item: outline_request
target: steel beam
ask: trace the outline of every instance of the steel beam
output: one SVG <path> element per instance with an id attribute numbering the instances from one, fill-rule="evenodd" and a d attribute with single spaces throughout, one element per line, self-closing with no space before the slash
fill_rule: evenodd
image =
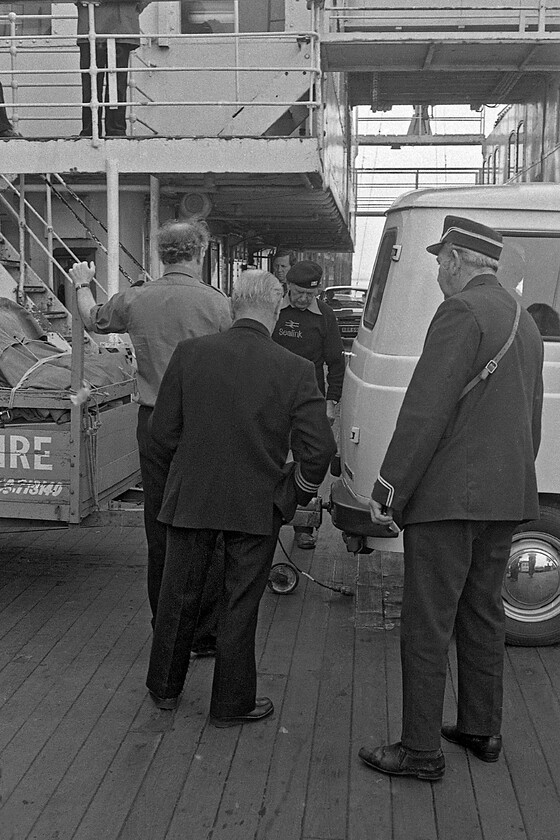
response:
<path id="1" fill-rule="evenodd" d="M 465 145 L 482 145 L 484 134 L 443 134 L 421 135 L 403 135 L 399 134 L 391 135 L 387 134 L 379 135 L 358 135 L 357 139 L 359 146 L 442 146 Z"/>

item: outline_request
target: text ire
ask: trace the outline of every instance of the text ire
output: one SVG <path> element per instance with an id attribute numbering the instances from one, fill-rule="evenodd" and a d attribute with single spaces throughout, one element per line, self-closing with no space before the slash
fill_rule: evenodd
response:
<path id="1" fill-rule="evenodd" d="M 21 435 L 0 435 L 0 468 L 19 469 L 52 470 L 54 465 L 45 461 L 51 456 L 50 449 L 44 447 L 52 442 L 52 437 L 33 436 L 33 447 L 31 451 L 31 440 Z"/>

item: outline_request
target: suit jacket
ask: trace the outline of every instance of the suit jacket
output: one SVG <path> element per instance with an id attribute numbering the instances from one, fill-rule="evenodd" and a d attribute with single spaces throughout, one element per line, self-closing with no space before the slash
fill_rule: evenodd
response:
<path id="1" fill-rule="evenodd" d="M 148 3 L 142 3 L 137 0 L 101 0 L 101 4 L 95 8 L 95 26 L 96 34 L 110 34 L 120 36 L 117 40 L 122 43 L 128 43 L 138 46 L 140 42 L 138 36 L 140 32 L 139 21 L 139 14 Z M 78 19 L 77 30 L 78 36 L 88 35 L 89 27 L 89 13 L 87 7 L 77 0 L 78 12 Z M 78 42 L 84 43 L 87 39 L 79 36 Z"/>
<path id="2" fill-rule="evenodd" d="M 292 518 L 298 502 L 305 503 L 315 495 L 337 448 L 326 415 L 325 402 L 317 387 L 313 364 L 276 345 L 263 325 L 251 319 L 243 319 L 236 322 L 228 332 L 182 341 L 175 350 L 161 384 L 152 417 L 152 433 L 156 456 L 170 467 L 159 520 L 177 527 L 229 530 L 262 535 L 272 533 L 273 507 L 276 502 L 287 522 Z M 296 463 L 293 467 L 285 465 L 290 446 Z"/>
<path id="3" fill-rule="evenodd" d="M 399 512 L 401 524 L 452 519 L 520 521 L 535 518 L 539 511 L 534 461 L 540 444 L 543 387 L 542 378 L 543 348 L 541 337 L 531 316 L 522 308 L 516 337 L 493 374 L 478 384 L 459 402 L 459 396 L 464 388 L 500 350 L 511 332 L 515 315 L 515 301 L 493 275 L 481 275 L 472 279 L 461 292 L 445 300 L 438 309 L 429 327 L 423 350 L 406 393 L 392 438 L 372 493 L 373 498 Z"/>

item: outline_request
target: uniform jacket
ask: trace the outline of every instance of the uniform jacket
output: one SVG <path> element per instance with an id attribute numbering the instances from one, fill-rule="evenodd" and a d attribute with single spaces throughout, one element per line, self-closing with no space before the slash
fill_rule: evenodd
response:
<path id="1" fill-rule="evenodd" d="M 228 298 L 219 290 L 202 282 L 199 278 L 184 269 L 173 269 L 170 265 L 162 278 L 137 286 L 133 286 L 112 296 L 109 301 L 96 307 L 92 313 L 95 323 L 95 331 L 102 334 L 113 333 L 128 333 L 135 350 L 138 371 L 137 375 L 140 404 L 154 406 L 158 389 L 172 354 L 179 342 L 191 338 L 226 330 L 231 326 L 230 304 Z"/>
<path id="2" fill-rule="evenodd" d="M 520 521 L 535 518 L 539 511 L 534 461 L 540 444 L 543 385 L 542 380 L 543 344 L 532 317 L 522 308 L 516 337 L 493 374 L 478 384 L 459 402 L 459 395 L 463 389 L 499 351 L 509 337 L 515 317 L 515 301 L 493 275 L 481 275 L 472 279 L 461 292 L 445 300 L 438 309 L 429 327 L 423 350 L 406 393 L 392 438 L 372 493 L 374 499 L 400 512 L 401 524 L 452 519 Z"/>
<path id="3" fill-rule="evenodd" d="M 336 317 L 331 307 L 316 298 L 306 310 L 299 310 L 291 305 L 287 295 L 273 333 L 274 341 L 296 354 L 312 361 L 315 366 L 317 381 L 321 392 L 325 395 L 325 380 L 324 365 L 327 365 L 327 385 L 326 398 L 336 401 L 340 400 L 345 369 L 344 352 Z"/>
<path id="4" fill-rule="evenodd" d="M 96 34 L 112 34 L 122 36 L 117 39 L 122 43 L 139 44 L 139 14 L 148 3 L 135 0 L 101 0 L 100 5 L 95 8 L 95 28 Z M 88 8 L 77 0 L 78 12 L 78 36 L 87 34 L 89 30 L 89 17 Z M 79 38 L 78 41 L 84 41 L 84 38 Z"/>
<path id="5" fill-rule="evenodd" d="M 315 495 L 336 449 L 323 398 L 318 389 L 312 364 L 276 345 L 263 325 L 251 319 L 240 319 L 227 332 L 182 342 L 175 351 L 162 382 L 152 417 L 152 432 L 156 456 L 170 467 L 159 520 L 177 527 L 230 530 L 254 534 L 272 534 L 273 507 L 275 502 L 288 522 L 293 516 L 298 502 L 305 503 Z M 290 443 L 296 467 L 285 468 Z"/>

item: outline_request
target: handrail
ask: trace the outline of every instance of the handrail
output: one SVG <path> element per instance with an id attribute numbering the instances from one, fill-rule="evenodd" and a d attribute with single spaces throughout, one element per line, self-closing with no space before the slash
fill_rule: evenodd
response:
<path id="1" fill-rule="evenodd" d="M 500 21 L 510 20 L 517 23 L 509 23 L 508 29 L 515 25 L 518 31 L 523 33 L 530 29 L 543 33 L 558 25 L 560 20 L 560 3 L 556 0 L 529 0 L 516 6 L 498 3 L 492 0 L 485 4 L 480 2 L 459 6 L 449 0 L 444 0 L 440 3 L 434 0 L 429 4 L 410 5 L 408 0 L 381 5 L 375 0 L 346 1 L 342 6 L 335 1 L 325 4 L 324 9 L 332 31 L 333 26 L 344 32 L 349 25 L 354 32 L 359 23 L 364 30 L 379 27 L 386 27 L 398 30 L 413 31 L 418 28 L 426 29 L 427 23 L 434 22 L 434 30 L 460 29 L 466 26 L 496 31 L 500 29 Z"/>
<path id="2" fill-rule="evenodd" d="M 53 261 L 68 281 L 72 283 L 71 278 L 59 263 L 26 221 L 24 212 L 27 208 L 45 226 L 49 223 L 25 197 L 24 188 L 19 191 L 5 174 L 0 173 L 0 178 L 19 200 L 19 214 L 0 191 L 0 201 L 12 216 L 18 220 L 19 229 L 29 235 L 47 257 L 48 261 Z M 53 229 L 52 234 L 57 241 L 76 262 L 81 261 L 63 239 L 61 239 Z M 20 242 L 20 259 L 23 263 L 24 269 L 27 262 L 25 258 L 25 251 Z M 94 277 L 94 282 L 105 294 L 105 290 Z M 24 278 L 24 271 L 20 271 L 20 279 Z"/>
<path id="3" fill-rule="evenodd" d="M 132 129 L 137 121 L 144 124 L 134 113 L 135 109 L 155 106 L 201 108 L 215 107 L 270 108 L 302 106 L 306 107 L 317 136 L 322 135 L 314 121 L 323 108 L 321 93 L 321 72 L 318 34 L 314 31 L 290 32 L 165 33 L 167 43 L 207 43 L 218 59 L 216 47 L 233 45 L 234 57 L 231 63 L 222 60 L 204 65 L 199 62 L 158 66 L 152 61 L 133 60 L 128 71 L 129 91 L 134 91 L 136 96 L 127 95 L 126 101 L 117 100 L 115 91 L 109 91 L 108 107 L 129 106 Z M 94 82 L 98 75 L 107 72 L 110 77 L 118 72 L 111 46 L 120 36 L 95 33 L 94 0 L 90 0 L 88 33 L 80 37 L 89 41 L 91 60 L 89 71 L 91 82 L 91 102 L 71 101 L 49 101 L 49 96 L 29 101 L 21 101 L 21 89 L 54 87 L 80 88 L 80 70 L 76 68 L 76 82 L 57 82 L 57 76 L 69 77 L 72 67 L 45 67 L 39 74 L 36 69 L 21 66 L 20 55 L 39 48 L 38 43 L 48 51 L 61 44 L 74 46 L 75 38 L 66 34 L 47 35 L 17 34 L 17 23 L 22 20 L 35 19 L 68 20 L 76 16 L 66 14 L 38 15 L 19 15 L 13 12 L 0 16 L 0 22 L 9 22 L 11 34 L 0 36 L 0 53 L 6 46 L 10 54 L 9 82 L 3 84 L 12 93 L 5 103 L 13 112 L 13 121 L 16 129 L 22 114 L 30 114 L 23 119 L 33 119 L 33 110 L 92 107 L 92 145 L 98 145 L 96 112 L 105 104 L 97 101 L 97 86 Z M 223 96 L 223 91 L 218 88 L 219 97 L 206 96 L 200 99 L 166 99 L 147 96 L 141 89 L 141 78 L 156 75 L 199 73 L 211 74 L 232 72 L 234 83 L 234 97 Z M 309 73 L 309 96 L 305 99 L 270 96 L 262 99 L 242 95 L 240 74 L 283 73 L 302 73 Z M 303 61 L 299 64 L 292 61 L 271 65 L 268 55 L 265 64 L 243 62 L 239 47 L 244 44 L 263 44 L 269 41 L 279 44 L 298 44 Z M 92 46 L 100 40 L 108 43 L 108 68 L 98 68 L 95 64 L 95 50 Z M 139 36 L 140 44 L 147 45 L 162 37 L 160 32 L 143 32 Z M 57 121 L 73 117 L 57 116 Z M 158 133 L 150 126 L 146 126 L 151 132 Z"/>
<path id="4" fill-rule="evenodd" d="M 414 189 L 440 187 L 466 186 L 480 183 L 482 169 L 478 167 L 427 167 L 391 168 L 378 167 L 356 170 L 356 216 L 382 215 L 399 196 Z M 364 195 L 365 191 L 375 189 L 375 194 Z M 402 180 L 395 180 L 394 176 L 402 176 Z"/>
<path id="5" fill-rule="evenodd" d="M 108 236 L 108 228 L 69 186 L 57 172 L 44 176 L 47 199 L 46 205 L 47 213 L 46 219 L 25 197 L 25 180 L 21 177 L 19 191 L 8 176 L 0 172 L 0 183 L 4 182 L 4 188 L 10 189 L 19 200 L 19 211 L 18 213 L 0 192 L 0 201 L 18 221 L 20 236 L 19 250 L 20 254 L 20 287 L 18 291 L 18 298 L 23 296 L 24 275 L 26 263 L 24 234 L 28 233 L 47 257 L 49 269 L 49 278 L 52 278 L 52 268 L 54 264 L 71 283 L 71 278 L 54 257 L 53 244 L 54 238 L 76 262 L 80 260 L 68 245 L 55 231 L 52 226 L 52 205 L 51 200 L 53 193 L 75 217 L 103 253 L 109 257 L 109 249 L 94 232 L 78 215 L 53 183 L 53 177 L 69 194 L 96 222 Z M 47 247 L 29 226 L 25 219 L 25 210 L 30 210 L 35 218 L 42 224 L 47 233 Z M 148 281 L 153 279 L 147 271 L 124 245 L 119 242 L 117 250 L 122 251 L 141 271 Z M 119 263 L 118 270 L 130 284 L 136 282 Z M 93 277 L 94 284 L 107 296 L 107 290 Z M 47 285 L 52 289 L 52 282 Z"/>

